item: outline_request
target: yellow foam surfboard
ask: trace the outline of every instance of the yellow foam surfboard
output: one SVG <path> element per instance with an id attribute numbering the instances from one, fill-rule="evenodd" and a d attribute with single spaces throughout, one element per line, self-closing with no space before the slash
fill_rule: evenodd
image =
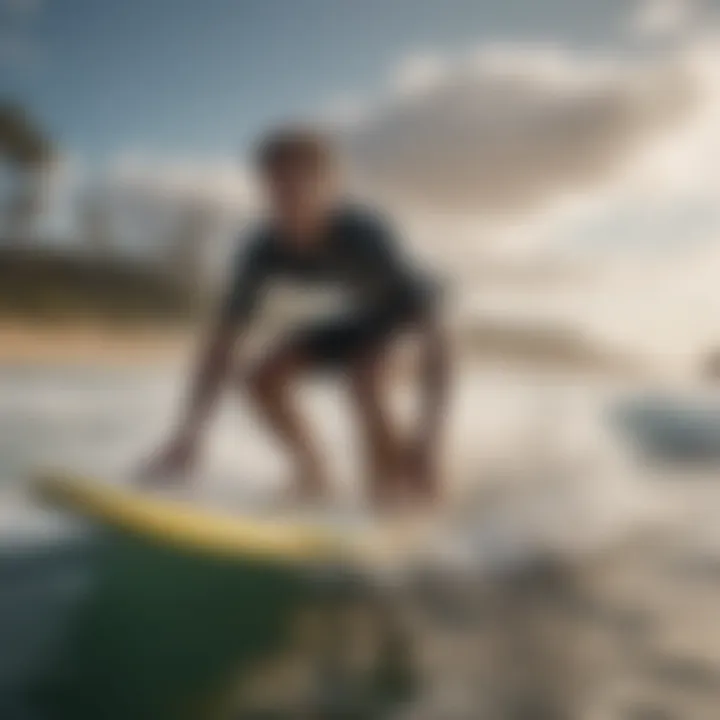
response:
<path id="1" fill-rule="evenodd" d="M 191 550 L 243 557 L 253 556 L 270 559 L 293 561 L 317 561 L 339 559 L 346 553 L 353 553 L 348 538 L 322 527 L 286 520 L 240 517 L 193 506 L 188 503 L 158 497 L 138 489 L 120 487 L 89 478 L 68 473 L 46 472 L 37 476 L 34 481 L 34 488 L 43 500 L 89 519 L 174 546 Z"/>
<path id="2" fill-rule="evenodd" d="M 428 540 L 427 530 L 433 527 L 426 517 L 417 516 L 385 518 L 360 529 L 344 531 L 319 521 L 295 520 L 288 518 L 260 518 L 237 515 L 195 506 L 187 502 L 159 497 L 141 489 L 117 486 L 78 474 L 58 472 L 46 472 L 34 477 L 34 488 L 41 498 L 51 504 L 93 521 L 184 550 L 241 558 L 256 558 L 281 562 L 333 563 L 342 562 L 377 569 L 390 566 L 409 557 Z"/>

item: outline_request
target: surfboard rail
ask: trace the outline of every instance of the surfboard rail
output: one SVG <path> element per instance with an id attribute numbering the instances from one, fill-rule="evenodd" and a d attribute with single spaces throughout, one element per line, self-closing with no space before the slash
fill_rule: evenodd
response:
<path id="1" fill-rule="evenodd" d="M 96 522 L 182 549 L 228 556 L 292 562 L 317 562 L 338 560 L 349 550 L 347 538 L 326 528 L 313 527 L 304 523 L 278 519 L 241 517 L 188 504 L 177 500 L 162 498 L 137 489 L 117 486 L 77 474 L 54 471 L 45 471 L 34 475 L 32 488 L 41 499 L 51 505 Z"/>

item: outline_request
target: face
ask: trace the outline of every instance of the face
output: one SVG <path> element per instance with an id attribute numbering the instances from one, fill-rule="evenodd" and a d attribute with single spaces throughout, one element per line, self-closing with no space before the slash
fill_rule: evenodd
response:
<path id="1" fill-rule="evenodd" d="M 263 176 L 265 194 L 275 220 L 292 234 L 301 235 L 321 221 L 331 204 L 334 192 L 334 182 L 330 172 L 325 168 L 319 168 L 299 163 L 287 162 L 266 170 Z"/>

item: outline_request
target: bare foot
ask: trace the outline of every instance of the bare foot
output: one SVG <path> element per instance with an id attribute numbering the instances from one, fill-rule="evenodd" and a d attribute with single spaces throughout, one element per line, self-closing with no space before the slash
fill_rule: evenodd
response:
<path id="1" fill-rule="evenodd" d="M 366 481 L 371 503 L 376 509 L 391 510 L 405 504 L 407 493 L 402 480 L 401 474 L 390 464 L 383 464 L 375 462 L 368 474 Z"/>
<path id="2" fill-rule="evenodd" d="M 330 496 L 330 486 L 326 474 L 317 463 L 308 461 L 297 471 L 294 481 L 282 490 L 279 497 L 279 504 L 284 507 L 291 508 L 310 504 L 314 505 L 325 502 Z"/>
<path id="3" fill-rule="evenodd" d="M 406 495 L 411 499 L 414 504 L 421 506 L 430 506 L 438 500 L 439 492 L 439 484 L 437 463 L 433 448 L 426 443 L 410 446 L 406 452 L 401 465 L 401 478 Z"/>
<path id="4" fill-rule="evenodd" d="M 317 464 L 313 464 L 301 469 L 298 473 L 291 489 L 291 493 L 300 501 L 316 501 L 328 497 L 330 486 L 326 473 Z"/>
<path id="5" fill-rule="evenodd" d="M 167 446 L 163 448 L 147 463 L 136 472 L 135 476 L 136 480 L 141 486 L 149 488 L 157 488 L 183 486 L 186 482 L 188 474 L 195 462 L 196 456 L 196 447 L 192 438 L 179 437 L 171 441 Z"/>

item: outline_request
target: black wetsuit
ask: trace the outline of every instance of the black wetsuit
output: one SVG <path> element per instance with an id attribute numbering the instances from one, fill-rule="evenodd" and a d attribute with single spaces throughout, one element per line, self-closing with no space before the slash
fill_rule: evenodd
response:
<path id="1" fill-rule="evenodd" d="M 290 279 L 313 285 L 333 284 L 352 294 L 355 309 L 299 328 L 289 341 L 311 362 L 321 365 L 341 364 L 382 343 L 395 331 L 423 316 L 434 306 L 437 295 L 436 285 L 410 265 L 399 253 L 391 230 L 385 222 L 371 212 L 356 207 L 342 207 L 335 212 L 323 237 L 310 247 L 297 247 L 288 242 L 269 224 L 260 227 L 242 249 L 223 310 L 226 321 L 244 324 L 249 320 L 258 301 L 270 282 L 277 279 Z"/>

